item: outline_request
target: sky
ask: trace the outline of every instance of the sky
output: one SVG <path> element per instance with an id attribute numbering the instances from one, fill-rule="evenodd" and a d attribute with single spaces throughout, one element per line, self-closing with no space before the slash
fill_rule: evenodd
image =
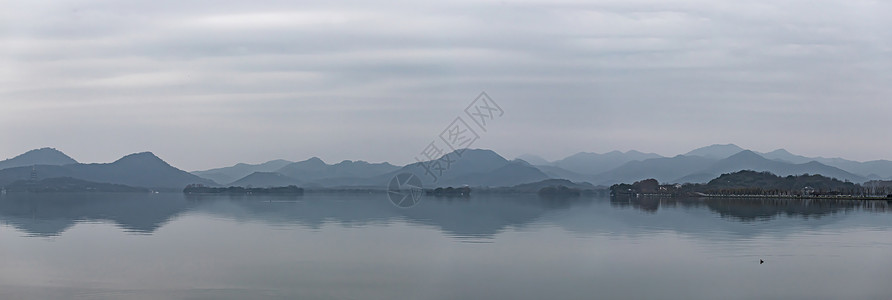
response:
<path id="1" fill-rule="evenodd" d="M 892 4 L 888 1 L 683 0 L 549 1 L 115 1 L 0 1 L 0 102 L 0 158 L 8 158 L 38 147 L 54 147 L 82 162 L 109 162 L 129 153 L 150 151 L 181 169 L 194 170 L 277 159 L 302 160 L 316 155 L 329 163 L 347 159 L 410 164 L 484 90 L 504 111 L 472 145 L 493 150 L 509 158 L 530 152 L 554 161 L 574 153 L 635 150 L 673 156 L 704 145 L 732 143 L 761 152 L 784 148 L 796 154 L 865 160 L 892 159 L 888 120 L 892 109 Z"/>

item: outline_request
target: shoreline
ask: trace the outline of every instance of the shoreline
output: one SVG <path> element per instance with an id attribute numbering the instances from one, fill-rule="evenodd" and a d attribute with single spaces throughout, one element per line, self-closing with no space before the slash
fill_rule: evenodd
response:
<path id="1" fill-rule="evenodd" d="M 892 201 L 892 198 L 885 196 L 857 196 L 849 195 L 827 196 L 822 196 L 814 195 L 810 196 L 796 195 L 756 195 L 752 194 L 746 195 L 729 195 L 707 194 L 697 193 L 690 195 L 651 194 L 640 194 L 634 195 L 630 194 L 621 196 L 635 197 L 658 198 L 724 198 L 747 199 L 780 199 L 803 200 L 851 200 L 874 201 L 878 201 L 883 200 Z"/>

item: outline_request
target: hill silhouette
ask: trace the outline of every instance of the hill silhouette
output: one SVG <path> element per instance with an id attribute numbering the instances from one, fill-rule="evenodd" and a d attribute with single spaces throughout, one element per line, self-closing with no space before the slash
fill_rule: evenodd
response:
<path id="1" fill-rule="evenodd" d="M 206 170 L 202 171 L 193 171 L 191 173 L 204 178 L 210 179 L 220 184 L 230 183 L 256 172 L 272 172 L 278 170 L 287 165 L 293 163 L 293 162 L 286 160 L 278 159 L 259 164 L 253 164 L 239 163 L 233 166 Z"/>
<path id="2" fill-rule="evenodd" d="M 78 162 L 60 151 L 53 148 L 41 148 L 28 151 L 13 158 L 0 161 L 0 170 L 4 169 L 27 166 L 38 165 L 61 165 L 76 164 Z"/>
<path id="3" fill-rule="evenodd" d="M 32 167 L 20 167 L 0 170 L 0 186 L 4 186 L 16 181 L 31 179 L 32 173 L 39 179 L 62 177 L 69 177 L 93 182 L 121 184 L 130 186 L 160 189 L 181 189 L 187 185 L 195 183 L 210 185 L 216 185 L 211 181 L 194 175 L 171 166 L 150 152 L 143 152 L 125 156 L 113 163 L 73 164 L 61 166 L 39 165 Z"/>
<path id="4" fill-rule="evenodd" d="M 276 172 L 255 172 L 247 176 L 229 184 L 226 186 L 249 187 L 277 187 L 293 185 L 299 185 L 302 183 L 298 180 Z"/>

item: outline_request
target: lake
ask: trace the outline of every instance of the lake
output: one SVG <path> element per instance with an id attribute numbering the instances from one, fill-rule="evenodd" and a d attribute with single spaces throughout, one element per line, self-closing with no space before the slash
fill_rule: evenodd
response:
<path id="1" fill-rule="evenodd" d="M 475 195 L 469 198 L 424 197 L 419 205 L 406 209 L 394 207 L 383 194 L 308 194 L 301 196 L 190 196 L 179 194 L 96 194 L 7 194 L 0 197 L 0 299 L 756 299 L 892 299 L 892 203 L 884 201 L 865 202 L 788 200 L 669 199 L 613 200 L 606 198 L 545 199 L 532 195 Z"/>

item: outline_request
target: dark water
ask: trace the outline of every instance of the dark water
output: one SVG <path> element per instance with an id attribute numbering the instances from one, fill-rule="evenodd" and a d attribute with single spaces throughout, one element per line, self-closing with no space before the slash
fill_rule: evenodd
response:
<path id="1" fill-rule="evenodd" d="M 420 205 L 409 209 L 396 209 L 381 195 L 331 195 L 313 194 L 297 197 L 188 197 L 178 194 L 7 195 L 0 197 L 0 299 L 758 299 L 892 299 L 892 204 L 884 202 L 786 201 L 764 200 L 672 200 L 612 201 L 608 199 L 545 200 L 534 196 L 475 196 L 469 199 L 425 198 Z"/>

